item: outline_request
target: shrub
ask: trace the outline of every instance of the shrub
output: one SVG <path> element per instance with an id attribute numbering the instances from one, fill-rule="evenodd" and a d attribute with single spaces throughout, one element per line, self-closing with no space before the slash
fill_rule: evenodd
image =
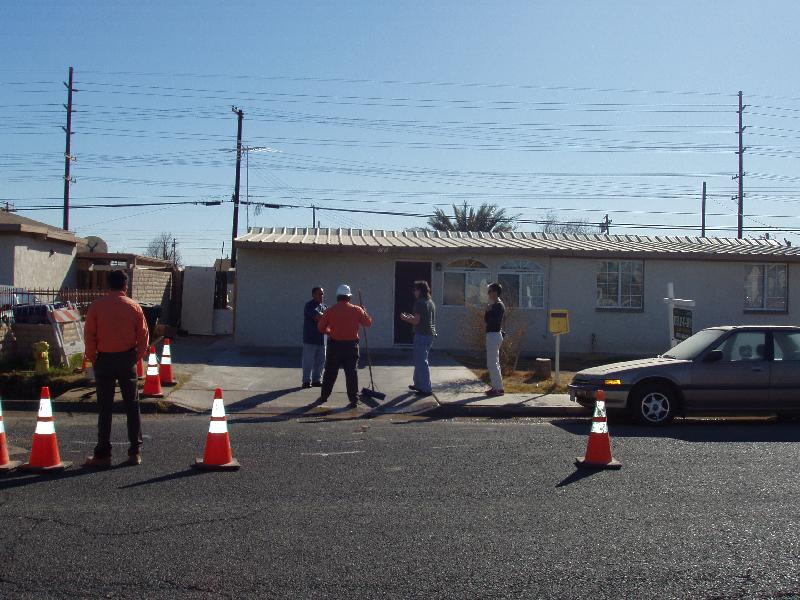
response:
<path id="1" fill-rule="evenodd" d="M 501 371 L 505 376 L 516 371 L 523 343 L 528 327 L 526 313 L 517 309 L 510 309 L 506 308 L 504 327 L 506 332 L 500 351 L 500 359 Z M 485 331 L 484 314 L 485 310 L 483 307 L 467 306 L 459 337 L 465 350 L 479 360 L 485 356 Z"/>

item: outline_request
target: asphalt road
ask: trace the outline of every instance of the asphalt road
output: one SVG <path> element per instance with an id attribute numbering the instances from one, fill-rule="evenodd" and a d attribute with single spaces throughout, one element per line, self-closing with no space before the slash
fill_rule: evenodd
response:
<path id="1" fill-rule="evenodd" d="M 337 421 L 313 419 L 278 422 L 267 417 L 236 416 L 230 425 L 234 453 L 244 467 L 237 473 L 196 473 L 187 467 L 201 453 L 208 418 L 195 416 L 155 416 L 145 419 L 145 465 L 98 472 L 71 469 L 59 477 L 13 476 L 0 479 L 0 598 L 558 598 L 800 598 L 798 424 L 689 422 L 658 431 L 611 423 L 615 454 L 624 464 L 622 471 L 576 476 L 572 463 L 584 451 L 587 420 L 460 420 L 428 421 L 400 416 L 349 420 L 346 412 L 334 415 Z M 92 415 L 58 416 L 56 423 L 63 457 L 77 461 L 91 449 L 95 431 Z M 34 415 L 5 415 L 13 447 L 28 447 Z M 115 417 L 115 440 L 123 440 L 123 419 Z M 119 445 L 116 460 L 124 457 L 124 445 Z"/>

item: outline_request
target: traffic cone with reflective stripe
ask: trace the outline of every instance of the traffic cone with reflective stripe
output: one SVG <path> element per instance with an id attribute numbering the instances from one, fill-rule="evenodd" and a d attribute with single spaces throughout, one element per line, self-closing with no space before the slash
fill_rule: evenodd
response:
<path id="1" fill-rule="evenodd" d="M 142 396 L 147 397 L 163 398 L 163 395 L 159 373 L 158 359 L 154 345 L 150 346 L 147 370 Z"/>
<path id="2" fill-rule="evenodd" d="M 217 470 L 221 471 L 236 470 L 240 468 L 239 462 L 233 458 L 229 437 L 221 388 L 216 388 L 207 438 L 203 459 L 197 459 L 193 466 L 202 470 Z"/>
<path id="3" fill-rule="evenodd" d="M 612 455 L 605 403 L 605 392 L 599 389 L 596 393 L 596 404 L 592 422 L 592 426 L 589 437 L 586 452 L 584 458 L 577 458 L 575 462 L 576 466 L 582 468 L 611 469 L 620 469 L 622 465 L 614 459 Z"/>
<path id="4" fill-rule="evenodd" d="M 2 415 L 2 407 L 0 404 L 0 472 L 7 472 L 16 468 L 21 464 L 20 461 L 11 461 L 9 455 L 3 418 Z"/>
<path id="5" fill-rule="evenodd" d="M 145 371 L 144 358 L 140 358 L 137 362 L 136 368 L 137 374 L 137 379 L 144 379 L 145 377 Z"/>
<path id="6" fill-rule="evenodd" d="M 49 388 L 45 386 L 41 390 L 41 396 L 36 428 L 33 438 L 32 446 L 28 462 L 18 467 L 23 470 L 39 472 L 48 472 L 64 470 L 73 463 L 61 461 L 54 424 Z"/>
<path id="7" fill-rule="evenodd" d="M 171 346 L 169 338 L 165 338 L 163 347 L 162 356 L 159 373 L 160 377 L 160 381 L 162 385 L 173 386 L 178 384 L 173 375 L 171 356 Z"/>

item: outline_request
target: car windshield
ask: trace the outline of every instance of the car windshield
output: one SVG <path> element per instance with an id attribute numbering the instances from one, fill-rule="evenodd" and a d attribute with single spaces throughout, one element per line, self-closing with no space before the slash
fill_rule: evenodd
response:
<path id="1" fill-rule="evenodd" d="M 727 332 L 719 329 L 707 329 L 701 331 L 678 344 L 667 352 L 661 356 L 681 360 L 692 360 L 698 356 L 698 354 L 707 348 Z"/>

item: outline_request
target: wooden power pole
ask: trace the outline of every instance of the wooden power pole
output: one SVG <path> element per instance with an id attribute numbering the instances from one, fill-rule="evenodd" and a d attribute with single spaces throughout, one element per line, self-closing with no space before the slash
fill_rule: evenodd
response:
<path id="1" fill-rule="evenodd" d="M 744 193 L 744 185 L 743 154 L 745 150 L 743 144 L 743 133 L 744 129 L 743 122 L 743 113 L 744 109 L 742 91 L 738 91 L 738 98 L 738 172 L 737 176 L 738 182 L 738 193 L 737 197 L 738 201 L 737 222 L 737 236 L 740 240 L 743 236 Z"/>
<path id="2" fill-rule="evenodd" d="M 66 127 L 62 127 L 66 134 L 65 161 L 64 187 L 63 198 L 63 230 L 69 230 L 69 211 L 70 191 L 71 177 L 70 172 L 71 162 L 73 158 L 71 155 L 71 140 L 72 130 L 71 125 L 73 97 L 73 67 L 69 66 L 68 82 L 63 83 L 68 89 L 67 103 L 64 107 L 67 115 L 66 123 Z"/>
<path id="3" fill-rule="evenodd" d="M 232 238 L 231 253 L 231 268 L 234 268 L 236 264 L 236 253 L 235 240 L 238 235 L 238 215 L 240 199 L 240 177 L 242 149 L 242 133 L 244 112 L 233 105 L 232 110 L 238 116 L 237 139 L 237 152 L 236 163 L 235 186 L 233 200 L 234 207 L 233 212 Z"/>
<path id="4" fill-rule="evenodd" d="M 706 183 L 707 182 L 703 181 L 702 186 L 701 214 L 701 237 L 706 237 Z"/>

